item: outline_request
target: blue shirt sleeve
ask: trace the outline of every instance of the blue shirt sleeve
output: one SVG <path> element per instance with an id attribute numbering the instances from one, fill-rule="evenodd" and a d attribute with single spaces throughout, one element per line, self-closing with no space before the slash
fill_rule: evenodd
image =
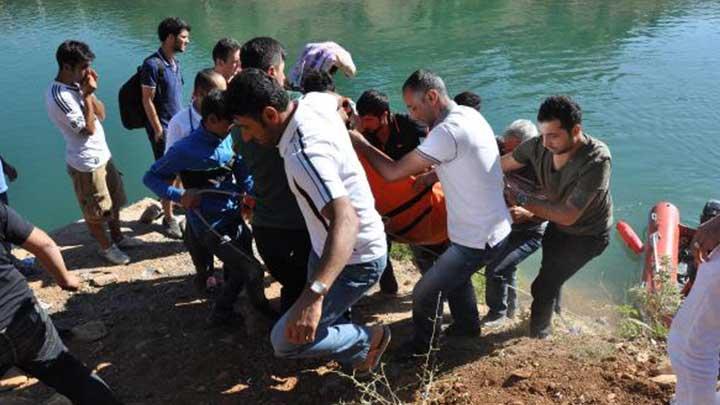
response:
<path id="1" fill-rule="evenodd" d="M 141 85 L 154 88 L 157 87 L 158 75 L 158 67 L 157 58 L 152 57 L 145 60 L 141 68 L 140 73 L 140 77 Z"/>
<path id="2" fill-rule="evenodd" d="M 178 202 L 184 193 L 183 189 L 172 186 L 170 182 L 187 166 L 185 162 L 189 161 L 184 155 L 180 148 L 172 147 L 164 155 L 164 156 L 155 162 L 146 173 L 143 178 L 143 183 L 159 197 Z"/>
<path id="3" fill-rule="evenodd" d="M 241 192 L 245 192 L 253 196 L 254 181 L 246 164 L 244 160 L 240 155 L 236 155 L 236 161 L 233 169 L 236 181 L 239 188 Z"/>

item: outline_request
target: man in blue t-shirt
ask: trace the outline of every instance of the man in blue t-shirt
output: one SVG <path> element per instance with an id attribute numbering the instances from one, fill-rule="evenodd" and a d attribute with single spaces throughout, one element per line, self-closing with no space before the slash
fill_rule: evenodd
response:
<path id="1" fill-rule="evenodd" d="M 210 320 L 213 325 L 229 324 L 234 318 L 233 306 L 240 291 L 246 286 L 249 299 L 254 307 L 269 317 L 276 317 L 264 295 L 263 270 L 259 263 L 252 255 L 252 236 L 241 215 L 242 196 L 253 188 L 252 179 L 242 159 L 234 154 L 229 131 L 233 123 L 220 90 L 212 90 L 203 100 L 201 108 L 202 121 L 200 127 L 171 147 L 164 156 L 154 163 L 143 179 L 144 184 L 160 197 L 180 204 L 188 210 L 189 229 L 198 243 L 197 249 L 205 249 L 206 255 L 218 257 L 224 264 L 226 280 L 221 294 L 215 304 Z M 170 182 L 179 174 L 184 188 L 175 187 Z"/>
<path id="2" fill-rule="evenodd" d="M 179 63 L 175 54 L 184 52 L 190 40 L 190 26 L 178 17 L 170 17 L 163 20 L 158 27 L 158 35 L 161 45 L 157 51 L 145 59 L 141 68 L 140 75 L 142 87 L 142 103 L 147 116 L 146 125 L 146 130 L 152 149 L 155 160 L 163 156 L 165 149 L 165 140 L 168 124 L 173 116 L 183 108 L 182 88 L 183 84 L 183 79 Z M 172 204 L 169 200 L 161 200 L 164 216 L 164 225 L 168 236 L 178 239 L 183 238 L 178 221 L 173 217 Z"/>
<path id="3" fill-rule="evenodd" d="M 0 155 L 0 201 L 6 204 L 9 204 L 9 201 L 7 193 L 8 187 L 5 177 L 6 175 L 10 182 L 15 181 L 18 175 L 16 169 L 11 165 Z"/>

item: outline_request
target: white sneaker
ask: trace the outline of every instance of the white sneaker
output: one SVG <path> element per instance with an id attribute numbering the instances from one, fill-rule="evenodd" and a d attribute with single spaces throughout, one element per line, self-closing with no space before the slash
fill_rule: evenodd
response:
<path id="1" fill-rule="evenodd" d="M 144 245 L 144 243 L 141 239 L 133 237 L 127 236 L 123 236 L 120 240 L 116 241 L 115 244 L 118 248 L 134 248 L 139 247 Z"/>
<path id="2" fill-rule="evenodd" d="M 114 244 L 109 247 L 109 248 L 104 250 L 100 249 L 99 251 L 99 255 L 108 261 L 114 264 L 118 265 L 122 265 L 129 264 L 130 260 L 129 256 L 122 251 Z"/>

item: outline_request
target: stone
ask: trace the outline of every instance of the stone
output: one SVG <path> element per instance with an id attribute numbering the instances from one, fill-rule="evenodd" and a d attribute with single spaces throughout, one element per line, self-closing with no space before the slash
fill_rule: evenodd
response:
<path id="1" fill-rule="evenodd" d="M 105 325 L 102 321 L 91 321 L 84 324 L 73 327 L 71 331 L 74 338 L 82 342 L 90 342 L 95 341 L 101 339 L 107 335 L 108 331 Z"/>
<path id="2" fill-rule="evenodd" d="M 2 398 L 2 405 L 36 405 L 36 401 L 35 401 L 17 396 L 7 396 L 3 395 Z"/>
<path id="3" fill-rule="evenodd" d="M 55 395 L 54 395 L 43 404 L 45 405 L 72 405 L 72 402 L 64 396 L 56 393 Z"/>
<path id="4" fill-rule="evenodd" d="M 511 377 L 514 377 L 522 380 L 531 378 L 533 373 L 532 374 L 532 370 L 526 369 L 516 369 L 511 373 Z"/>
<path id="5" fill-rule="evenodd" d="M 10 391 L 23 385 L 28 382 L 28 377 L 21 373 L 17 369 L 13 368 L 0 379 L 0 392 Z"/>
<path id="6" fill-rule="evenodd" d="M 667 374 L 663 375 L 659 375 L 655 377 L 650 378 L 650 380 L 656 383 L 661 386 L 666 387 L 670 387 L 674 386 L 677 382 L 677 377 L 674 375 L 670 374 Z"/>
<path id="7" fill-rule="evenodd" d="M 97 287 L 103 287 L 108 285 L 113 284 L 118 282 L 118 277 L 114 274 L 104 274 L 99 276 L 93 277 L 90 282 L 92 286 Z"/>

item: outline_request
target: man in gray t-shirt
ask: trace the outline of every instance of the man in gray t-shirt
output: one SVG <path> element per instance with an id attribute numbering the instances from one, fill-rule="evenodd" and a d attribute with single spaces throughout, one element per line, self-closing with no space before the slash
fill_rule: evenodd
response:
<path id="1" fill-rule="evenodd" d="M 537 118 L 542 136 L 526 141 L 501 159 L 504 173 L 529 166 L 534 169 L 543 197 L 535 197 L 512 187 L 507 188 L 507 196 L 511 203 L 523 207 L 534 215 L 548 220 L 549 224 L 543 239 L 543 256 L 540 271 L 532 285 L 531 336 L 544 338 L 550 335 L 553 303 L 562 285 L 588 262 L 603 252 L 607 246 L 609 233 L 613 220 L 610 190 L 611 156 L 608 148 L 604 143 L 584 133 L 582 126 L 582 112 L 578 104 L 566 96 L 554 96 L 546 99 L 540 107 Z"/>

